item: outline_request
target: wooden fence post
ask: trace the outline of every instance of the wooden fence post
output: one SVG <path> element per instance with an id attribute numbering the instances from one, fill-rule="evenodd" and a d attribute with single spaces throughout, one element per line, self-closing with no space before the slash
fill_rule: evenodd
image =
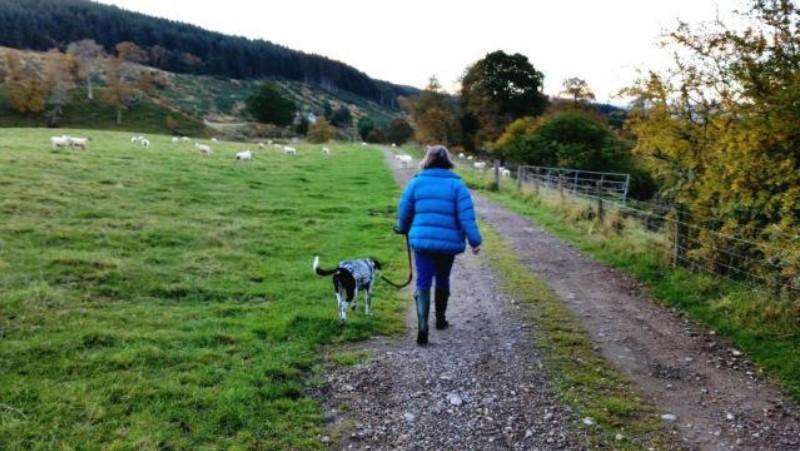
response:
<path id="1" fill-rule="evenodd" d="M 494 162 L 494 182 L 495 186 L 499 191 L 500 185 L 500 175 L 499 164 L 499 160 L 495 159 Z"/>
<path id="2" fill-rule="evenodd" d="M 560 197 L 560 201 L 562 205 L 565 203 L 565 195 L 564 188 L 565 182 L 563 174 L 561 174 L 560 176 L 559 174 L 558 184 L 558 188 Z"/>
<path id="3" fill-rule="evenodd" d="M 605 215 L 602 194 L 602 182 L 598 181 L 596 186 L 597 204 L 597 215 L 599 223 L 603 223 Z"/>
<path id="4" fill-rule="evenodd" d="M 522 190 L 523 183 L 522 182 L 523 170 L 523 166 L 519 166 L 517 170 L 517 185 L 518 191 Z"/>
<path id="5" fill-rule="evenodd" d="M 685 215 L 682 206 L 677 204 L 674 208 L 675 222 L 674 234 L 673 267 L 681 266 L 685 260 L 686 250 L 686 235 L 687 231 L 685 225 Z"/>

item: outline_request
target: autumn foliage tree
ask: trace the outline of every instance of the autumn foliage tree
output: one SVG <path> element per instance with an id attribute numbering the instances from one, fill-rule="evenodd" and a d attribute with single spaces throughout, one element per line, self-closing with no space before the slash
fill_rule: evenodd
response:
<path id="1" fill-rule="evenodd" d="M 800 284 L 800 248 L 788 237 L 795 235 L 800 222 L 800 130 L 798 126 L 800 98 L 800 13 L 792 0 L 755 0 L 744 17 L 751 24 L 746 28 L 730 29 L 718 23 L 698 28 L 682 24 L 669 36 L 677 55 L 673 70 L 665 73 L 652 73 L 626 92 L 637 99 L 626 128 L 636 139 L 635 151 L 655 172 L 665 188 L 661 196 L 683 205 L 691 217 L 718 233 L 743 237 L 763 244 L 758 246 L 726 251 L 771 260 L 779 277 Z M 697 251 L 719 260 L 725 257 L 715 250 L 712 237 L 698 237 Z"/>
<path id="2" fill-rule="evenodd" d="M 310 125 L 307 135 L 308 140 L 313 143 L 324 143 L 336 138 L 337 133 L 336 128 L 329 123 L 324 117 L 319 117 L 314 124 Z"/>
<path id="3" fill-rule="evenodd" d="M 116 123 L 121 125 L 123 112 L 129 109 L 131 105 L 139 99 L 140 95 L 132 82 L 126 79 L 124 72 L 124 61 L 120 57 L 109 58 L 106 64 L 106 82 L 107 86 L 102 93 L 102 101 L 114 109 L 116 113 Z"/>
<path id="4" fill-rule="evenodd" d="M 21 113 L 30 114 L 40 113 L 45 109 L 47 93 L 47 89 L 44 81 L 34 66 L 29 62 L 23 62 L 19 57 L 16 52 L 12 50 L 5 51 L 6 75 L 6 84 L 8 87 L 8 100 L 11 107 L 16 111 Z"/>
<path id="5" fill-rule="evenodd" d="M 457 141 L 460 133 L 460 127 L 453 107 L 449 102 L 436 77 L 431 77 L 428 86 L 417 96 L 411 99 L 408 103 L 409 112 L 415 126 L 415 138 L 418 143 L 431 145 L 436 144 L 449 145 Z"/>
<path id="6" fill-rule="evenodd" d="M 577 77 L 573 77 L 565 80 L 562 84 L 562 89 L 561 94 L 565 94 L 572 98 L 574 103 L 578 104 L 590 101 L 595 99 L 595 95 L 585 80 Z"/>

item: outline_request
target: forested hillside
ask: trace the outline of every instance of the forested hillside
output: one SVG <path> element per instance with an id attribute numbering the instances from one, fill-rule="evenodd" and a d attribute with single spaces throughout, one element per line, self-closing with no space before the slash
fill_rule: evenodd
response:
<path id="1" fill-rule="evenodd" d="M 0 0 L 0 45 L 21 49 L 46 50 L 86 38 L 93 39 L 103 46 L 107 52 L 112 52 L 117 43 L 130 40 L 148 51 L 149 65 L 174 72 L 223 76 L 238 79 L 247 79 L 276 77 L 318 85 L 331 90 L 344 90 L 386 106 L 395 107 L 397 96 L 414 94 L 416 89 L 373 79 L 364 73 L 346 64 L 317 55 L 306 54 L 270 42 L 226 35 L 191 25 L 131 12 L 112 6 L 99 4 L 84 0 Z"/>

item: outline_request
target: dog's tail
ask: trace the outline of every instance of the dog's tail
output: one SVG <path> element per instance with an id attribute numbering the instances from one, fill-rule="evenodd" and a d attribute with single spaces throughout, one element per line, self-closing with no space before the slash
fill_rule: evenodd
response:
<path id="1" fill-rule="evenodd" d="M 319 266 L 319 256 L 315 256 L 313 262 L 313 271 L 318 275 L 323 276 L 327 276 L 336 273 L 338 270 L 338 268 L 330 270 L 328 270 L 324 269 Z"/>

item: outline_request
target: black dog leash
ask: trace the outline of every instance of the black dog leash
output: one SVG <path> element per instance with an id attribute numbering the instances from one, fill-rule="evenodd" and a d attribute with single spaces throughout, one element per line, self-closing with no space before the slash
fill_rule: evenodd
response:
<path id="1" fill-rule="evenodd" d="M 413 275 L 412 258 L 408 234 L 404 234 L 407 252 L 409 273 L 408 278 L 405 283 L 399 284 L 393 282 L 387 278 L 382 275 L 380 276 L 381 280 L 398 289 L 403 288 L 409 285 L 413 279 Z"/>

